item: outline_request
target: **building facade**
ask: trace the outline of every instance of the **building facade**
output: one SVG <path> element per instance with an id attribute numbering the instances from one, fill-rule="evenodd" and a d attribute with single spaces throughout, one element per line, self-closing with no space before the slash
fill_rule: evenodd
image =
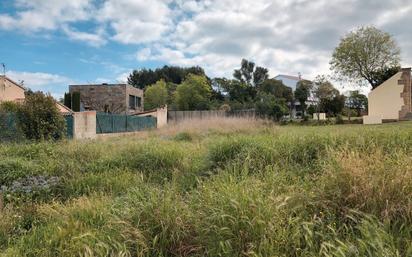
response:
<path id="1" fill-rule="evenodd" d="M 143 112 L 143 90 L 139 89 L 127 84 L 95 84 L 93 85 L 69 85 L 69 92 L 72 96 L 76 92 L 80 94 L 80 111 L 86 111 L 93 110 L 93 111 L 110 113 L 123 114 L 133 114 Z"/>
<path id="2" fill-rule="evenodd" d="M 371 91 L 368 95 L 368 115 L 363 117 L 364 124 L 378 124 L 387 121 L 412 120 L 412 95 L 411 68 L 404 68 L 386 81 Z"/>
<path id="3" fill-rule="evenodd" d="M 9 101 L 20 102 L 24 100 L 25 98 L 25 88 L 12 80 L 5 76 L 0 76 L 0 102 L 5 101 Z"/>

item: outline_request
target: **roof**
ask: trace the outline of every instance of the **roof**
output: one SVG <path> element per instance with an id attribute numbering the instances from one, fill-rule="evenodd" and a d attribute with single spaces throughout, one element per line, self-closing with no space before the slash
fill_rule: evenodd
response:
<path id="1" fill-rule="evenodd" d="M 73 85 L 69 85 L 69 87 L 72 86 L 85 86 L 83 87 L 92 86 L 131 86 L 131 85 L 123 83 L 113 84 L 103 83 L 101 84 L 81 84 Z"/>
<path id="2" fill-rule="evenodd" d="M 70 114 L 74 112 L 71 110 L 71 109 L 57 101 L 54 101 L 57 103 L 55 104 L 61 107 L 61 108 L 67 111 L 67 113 L 71 113 Z"/>
<path id="3" fill-rule="evenodd" d="M 300 77 L 302 78 L 297 77 L 299 76 L 295 76 L 289 75 L 280 74 L 274 77 L 274 79 L 275 79 L 279 77 L 286 78 L 291 80 L 300 81 L 300 80 L 311 81 L 311 80 Z"/>
<path id="4" fill-rule="evenodd" d="M 21 85 L 17 83 L 11 79 L 6 76 L 2 75 L 0 75 L 0 79 L 5 79 L 16 86 L 24 90 L 25 92 L 26 90 L 26 88 L 25 88 Z"/>
<path id="5" fill-rule="evenodd" d="M 296 80 L 298 81 L 302 79 L 302 78 L 297 77 L 299 76 L 294 76 L 288 75 L 280 74 L 276 76 L 273 78 L 281 77 L 288 78 L 286 79 Z"/>

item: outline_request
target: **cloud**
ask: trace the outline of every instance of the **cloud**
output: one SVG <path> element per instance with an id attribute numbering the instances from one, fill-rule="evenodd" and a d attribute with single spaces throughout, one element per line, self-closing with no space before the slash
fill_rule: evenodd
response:
<path id="1" fill-rule="evenodd" d="M 52 30 L 56 29 L 61 25 L 67 23 L 81 21 L 89 19 L 90 15 L 90 11 L 93 7 L 90 0 L 72 0 L 68 1 L 60 0 L 15 0 L 15 6 L 17 11 L 14 15 L 4 14 L 0 14 L 0 29 L 13 30 L 18 29 L 27 32 L 35 32 L 41 30 Z"/>
<path id="2" fill-rule="evenodd" d="M 99 30 L 95 33 L 91 33 L 74 30 L 68 26 L 63 26 L 63 30 L 66 35 L 71 39 L 77 41 L 83 41 L 92 46 L 98 47 L 106 44 L 108 42 L 107 41 L 104 37 L 104 32 L 103 30 Z"/>
<path id="3" fill-rule="evenodd" d="M 94 46 L 101 46 L 110 41 L 136 49 L 134 55 L 138 62 L 155 61 L 177 65 L 201 65 L 210 76 L 231 76 L 233 69 L 239 67 L 241 58 L 246 58 L 268 68 L 273 76 L 280 72 L 295 75 L 299 72 L 309 78 L 329 72 L 329 60 L 334 47 L 338 44 L 340 37 L 357 27 L 364 25 L 375 25 L 392 34 L 399 43 L 402 49 L 404 64 L 411 64 L 412 56 L 412 35 L 410 31 L 412 5 L 409 0 L 289 0 L 201 0 L 104 0 L 100 1 L 86 0 L 15 0 L 16 13 L 0 13 L 0 29 L 7 30 L 37 31 L 42 30 L 54 31 L 61 30 L 71 40 L 81 41 Z M 107 69 L 111 70 L 114 77 L 127 72 L 127 70 L 108 64 Z M 87 22 L 86 26 L 80 25 Z"/>
<path id="4" fill-rule="evenodd" d="M 145 0 L 108 0 L 104 2 L 103 7 L 99 10 L 97 19 L 102 22 L 108 23 L 114 31 L 113 40 L 126 44 L 132 44 L 145 43 L 160 39 L 163 33 L 166 32 L 171 24 L 170 17 L 170 13 L 171 11 L 168 6 L 168 1 L 156 0 L 147 1 Z"/>
<path id="5" fill-rule="evenodd" d="M 69 84 L 76 83 L 71 79 L 62 75 L 39 72 L 12 71 L 8 71 L 6 75 L 12 79 L 17 82 L 23 82 L 24 86 L 34 91 L 42 91 L 46 93 L 53 93 L 53 96 L 62 96 L 64 92 L 66 92 Z"/>

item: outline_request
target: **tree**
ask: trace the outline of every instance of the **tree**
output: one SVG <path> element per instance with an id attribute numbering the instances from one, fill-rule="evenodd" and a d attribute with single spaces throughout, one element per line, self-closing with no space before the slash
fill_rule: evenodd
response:
<path id="1" fill-rule="evenodd" d="M 209 108 L 210 99 L 212 90 L 210 85 L 206 77 L 192 74 L 189 74 L 183 82 L 182 84 L 178 85 L 174 97 L 174 104 L 178 110 L 205 110 Z"/>
<path id="2" fill-rule="evenodd" d="M 58 139 L 63 138 L 66 132 L 66 123 L 63 116 L 60 113 L 52 96 L 43 94 L 42 92 L 37 92 L 26 96 L 25 100 L 18 110 L 17 115 L 19 121 L 18 123 L 27 139 L 42 140 Z"/>
<path id="3" fill-rule="evenodd" d="M 302 110 L 302 113 L 303 117 L 306 113 L 306 109 L 307 109 L 306 103 L 308 99 L 310 96 L 312 88 L 312 82 L 307 80 L 300 80 L 297 84 L 294 94 L 295 99 L 299 102 Z"/>
<path id="4" fill-rule="evenodd" d="M 350 109 L 353 109 L 357 111 L 357 115 L 358 117 L 361 116 L 361 111 L 365 109 L 367 109 L 368 103 L 368 99 L 365 95 L 360 93 L 359 90 L 349 91 L 349 96 L 347 100 L 347 104 Z"/>
<path id="5" fill-rule="evenodd" d="M 261 91 L 258 95 L 258 99 L 256 102 L 255 107 L 258 114 L 270 117 L 277 121 L 279 121 L 283 116 L 287 115 L 289 110 L 285 100 L 283 99 L 276 98 L 273 94 L 266 93 Z"/>
<path id="6" fill-rule="evenodd" d="M 149 110 L 165 106 L 167 103 L 168 97 L 168 93 L 166 84 L 164 80 L 161 80 L 152 85 L 147 87 L 144 93 L 145 100 L 144 102 L 144 106 L 146 110 Z"/>
<path id="7" fill-rule="evenodd" d="M 234 78 L 239 81 L 246 84 L 251 87 L 259 87 L 267 78 L 268 80 L 268 69 L 261 67 L 257 66 L 255 69 L 255 63 L 249 61 L 245 59 L 242 59 L 240 69 L 235 69 L 233 75 Z"/>
<path id="8" fill-rule="evenodd" d="M 234 80 L 223 78 L 214 78 L 213 83 L 223 90 L 223 91 L 227 93 L 228 96 L 231 101 L 235 101 L 243 104 L 248 102 L 252 102 L 255 97 L 256 93 L 256 91 L 245 83 L 238 80 L 232 79 Z"/>
<path id="9" fill-rule="evenodd" d="M 366 80 L 372 87 L 372 89 L 376 88 L 382 81 L 382 74 L 387 74 L 386 70 L 392 72 L 400 66 L 400 49 L 392 38 L 391 35 L 374 27 L 371 26 L 367 27 L 361 27 L 356 30 L 351 32 L 341 39 L 341 41 L 334 51 L 332 57 L 331 63 L 331 68 L 340 79 L 344 79 L 355 82 L 361 82 Z"/>
<path id="10" fill-rule="evenodd" d="M 205 72 L 201 67 L 197 66 L 192 67 L 188 67 L 168 66 L 166 65 L 161 68 L 158 68 L 154 70 L 150 69 L 146 69 L 144 68 L 139 70 L 135 70 L 129 75 L 128 79 L 128 83 L 138 88 L 143 89 L 148 86 L 154 84 L 158 81 L 162 79 L 167 83 L 181 84 L 182 82 L 188 74 L 193 74 L 205 76 Z"/>
<path id="11" fill-rule="evenodd" d="M 330 115 L 337 116 L 337 115 L 342 113 L 345 105 L 346 97 L 338 92 L 337 90 L 337 94 L 330 99 L 325 99 L 322 101 L 321 102 L 321 107 L 322 111 L 329 114 Z"/>
<path id="12" fill-rule="evenodd" d="M 324 112 L 336 114 L 339 110 L 340 102 L 335 107 L 331 107 L 334 101 L 341 101 L 342 99 L 339 92 L 328 79 L 324 76 L 316 76 L 313 86 L 313 93 L 317 100 L 317 105 L 316 112 L 318 113 L 322 111 Z"/>

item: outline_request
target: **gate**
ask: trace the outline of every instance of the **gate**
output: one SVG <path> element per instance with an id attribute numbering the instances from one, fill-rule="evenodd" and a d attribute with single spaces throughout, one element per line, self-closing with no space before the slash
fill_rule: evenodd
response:
<path id="1" fill-rule="evenodd" d="M 157 124 L 157 119 L 153 117 L 147 117 L 131 116 L 118 114 L 96 113 L 96 134 L 109 133 L 117 133 L 128 132 L 139 131 L 152 128 L 156 128 Z"/>

